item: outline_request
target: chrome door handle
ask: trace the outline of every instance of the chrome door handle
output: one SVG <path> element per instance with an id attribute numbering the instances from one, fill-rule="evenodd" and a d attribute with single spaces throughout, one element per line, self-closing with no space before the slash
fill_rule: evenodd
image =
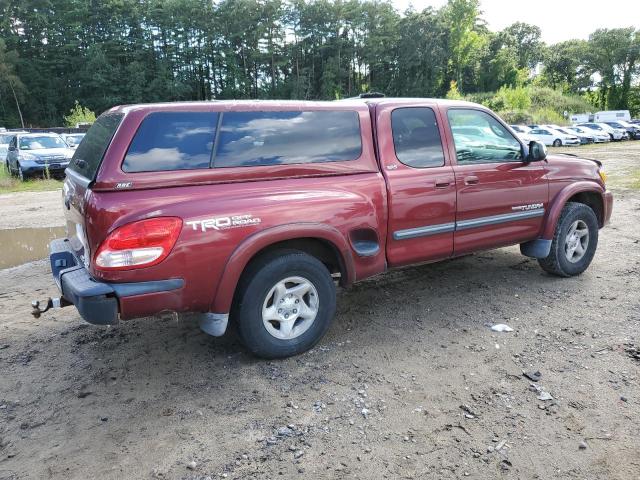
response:
<path id="1" fill-rule="evenodd" d="M 474 185 L 479 183 L 479 178 L 476 176 L 469 176 L 465 178 L 465 184 L 468 185 Z"/>
<path id="2" fill-rule="evenodd" d="M 443 178 L 439 179 L 436 179 L 435 184 L 435 188 L 441 188 L 439 189 L 445 188 L 451 185 L 451 179 Z"/>

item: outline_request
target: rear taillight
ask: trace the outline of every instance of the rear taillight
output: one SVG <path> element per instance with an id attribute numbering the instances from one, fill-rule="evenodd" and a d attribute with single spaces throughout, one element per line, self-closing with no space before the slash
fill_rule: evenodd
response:
<path id="1" fill-rule="evenodd" d="M 100 270 L 124 270 L 150 266 L 158 264 L 166 258 L 174 246 L 182 228 L 182 219 L 174 217 L 157 217 L 126 224 L 111 232 L 97 250 L 94 263 L 95 267 Z"/>

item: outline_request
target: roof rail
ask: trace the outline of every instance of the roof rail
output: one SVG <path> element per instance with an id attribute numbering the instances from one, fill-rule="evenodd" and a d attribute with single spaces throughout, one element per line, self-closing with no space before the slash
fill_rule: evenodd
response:
<path id="1" fill-rule="evenodd" d="M 365 92 L 367 93 L 362 93 L 357 97 L 362 99 L 377 98 L 383 98 L 386 96 L 382 93 L 376 92 Z"/>

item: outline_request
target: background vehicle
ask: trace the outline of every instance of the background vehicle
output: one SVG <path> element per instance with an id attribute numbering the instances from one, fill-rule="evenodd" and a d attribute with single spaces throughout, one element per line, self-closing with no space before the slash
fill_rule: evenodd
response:
<path id="1" fill-rule="evenodd" d="M 589 135 L 584 133 L 574 131 L 569 129 L 565 127 L 560 127 L 555 130 L 561 133 L 571 136 L 577 137 L 580 141 L 581 145 L 593 143 L 596 141 L 593 135 Z"/>
<path id="2" fill-rule="evenodd" d="M 5 132 L 0 133 L 0 161 L 2 165 L 2 168 L 7 168 L 6 159 L 7 159 L 8 149 L 11 140 L 16 134 L 21 133 L 27 133 L 22 131 L 16 132 L 9 132 L 5 130 Z"/>
<path id="3" fill-rule="evenodd" d="M 584 123 L 582 124 L 578 124 L 579 127 L 587 127 L 600 132 L 609 134 L 611 140 L 615 140 L 619 141 L 622 140 L 626 140 L 628 137 L 626 130 L 622 129 L 614 128 L 610 126 L 605 123 Z"/>
<path id="4" fill-rule="evenodd" d="M 39 174 L 61 175 L 71 159 L 73 152 L 59 135 L 42 133 L 19 133 L 13 136 L 9 144 L 7 158 L 7 167 L 10 173 L 18 176 L 21 180 L 25 180 L 34 175 Z"/>
<path id="5" fill-rule="evenodd" d="M 12 133 L 6 133 L 0 132 L 0 161 L 5 164 L 7 152 L 8 152 L 8 148 L 11 138 L 15 135 Z"/>
<path id="6" fill-rule="evenodd" d="M 74 133 L 70 134 L 62 134 L 60 135 L 70 148 L 76 149 L 79 144 L 82 140 L 86 134 L 84 133 Z"/>
<path id="7" fill-rule="evenodd" d="M 511 128 L 517 133 L 519 138 L 523 140 L 524 142 L 528 143 L 531 141 L 536 140 L 528 135 L 528 134 L 531 130 L 532 129 L 527 126 L 523 125 L 510 125 Z"/>
<path id="8" fill-rule="evenodd" d="M 592 113 L 588 112 L 589 113 L 575 114 L 571 115 L 569 118 L 570 122 L 575 124 L 576 123 L 580 123 L 589 122 L 593 121 L 594 116 Z"/>
<path id="9" fill-rule="evenodd" d="M 542 143 L 524 144 L 491 110 L 469 102 L 423 99 L 374 99 L 336 102 L 258 101 L 227 101 L 119 106 L 100 116 L 74 154 L 62 192 L 68 237 L 51 243 L 51 270 L 66 302 L 75 305 L 83 318 L 92 323 L 107 324 L 166 311 L 198 313 L 202 330 L 214 335 L 223 335 L 231 316 L 245 345 L 256 355 L 269 358 L 293 355 L 311 348 L 328 330 L 336 308 L 335 280 L 345 287 L 391 268 L 445 259 L 487 249 L 519 244 L 523 254 L 537 259 L 544 270 L 557 276 L 577 276 L 589 266 L 597 246 L 598 230 L 609 220 L 613 199 L 605 186 L 599 162 L 563 155 L 548 157 Z"/>
<path id="10" fill-rule="evenodd" d="M 553 129 L 540 126 L 541 127 L 532 129 L 528 134 L 529 137 L 541 142 L 546 145 L 549 145 L 557 147 L 565 145 L 580 145 L 580 140 L 574 135 L 569 135 Z"/>
<path id="11" fill-rule="evenodd" d="M 613 110 L 611 111 L 604 111 L 596 112 L 592 121 L 598 123 L 613 121 L 631 121 L 631 116 L 629 110 Z"/>
<path id="12" fill-rule="evenodd" d="M 604 143 L 612 141 L 610 135 L 606 132 L 601 131 L 582 126 L 574 126 L 565 128 L 571 132 L 575 132 L 578 134 L 585 135 L 589 137 L 592 137 L 595 143 Z"/>
<path id="13" fill-rule="evenodd" d="M 613 121 L 609 122 L 603 122 L 611 127 L 617 129 L 622 129 L 626 130 L 627 134 L 630 139 L 640 139 L 640 125 L 636 125 L 623 121 Z"/>

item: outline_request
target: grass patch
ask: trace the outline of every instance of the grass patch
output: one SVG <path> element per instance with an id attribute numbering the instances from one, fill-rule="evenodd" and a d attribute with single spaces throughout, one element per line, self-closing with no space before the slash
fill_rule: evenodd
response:
<path id="1" fill-rule="evenodd" d="M 54 191 L 60 189 L 62 186 L 62 181 L 54 179 L 40 179 L 36 178 L 23 182 L 16 178 L 10 176 L 3 166 L 0 169 L 0 194 L 16 192 L 37 191 Z"/>
<path id="2" fill-rule="evenodd" d="M 640 168 L 633 170 L 629 172 L 617 172 L 608 174 L 608 178 L 607 182 L 608 186 L 616 188 L 623 188 L 627 189 L 640 190 Z"/>

